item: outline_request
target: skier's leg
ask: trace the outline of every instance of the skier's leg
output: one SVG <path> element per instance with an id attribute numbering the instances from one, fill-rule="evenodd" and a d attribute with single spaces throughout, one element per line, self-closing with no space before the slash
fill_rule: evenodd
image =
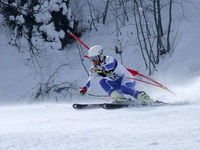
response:
<path id="1" fill-rule="evenodd" d="M 111 94 L 113 91 L 121 89 L 120 88 L 120 84 L 117 82 L 104 78 L 100 80 L 100 84 L 103 89 L 109 94 L 107 95 L 111 95 Z"/>
<path id="2" fill-rule="evenodd" d="M 117 102 L 124 102 L 129 100 L 125 98 L 119 91 L 121 87 L 120 84 L 122 83 L 115 81 L 113 81 L 105 78 L 101 80 L 100 83 L 101 87 Z"/>
<path id="3" fill-rule="evenodd" d="M 134 80 L 124 79 L 122 81 L 121 87 L 121 91 L 125 94 L 130 95 L 137 99 L 139 92 L 140 91 L 138 91 L 134 88 L 136 84 L 136 82 Z"/>
<path id="4" fill-rule="evenodd" d="M 154 102 L 155 101 L 151 99 L 150 96 L 149 96 L 143 91 L 138 91 L 134 88 L 136 84 L 136 82 L 132 80 L 127 79 L 123 79 L 122 81 L 121 90 L 124 94 L 127 94 L 132 96 L 138 100 L 143 101 L 149 103 L 150 103 Z"/>

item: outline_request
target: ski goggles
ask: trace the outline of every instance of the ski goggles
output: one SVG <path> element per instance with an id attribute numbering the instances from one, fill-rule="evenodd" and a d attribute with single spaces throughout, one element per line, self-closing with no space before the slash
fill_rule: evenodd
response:
<path id="1" fill-rule="evenodd" d="M 92 56 L 88 58 L 91 60 L 89 61 L 95 61 L 100 60 L 100 57 L 98 56 Z"/>

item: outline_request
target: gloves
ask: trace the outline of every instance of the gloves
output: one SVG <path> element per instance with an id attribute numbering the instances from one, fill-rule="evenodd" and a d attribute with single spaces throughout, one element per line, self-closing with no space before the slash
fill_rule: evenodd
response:
<path id="1" fill-rule="evenodd" d="M 79 93 L 82 95 L 84 95 L 87 91 L 87 87 L 84 86 L 84 88 L 83 86 Z"/>
<path id="2" fill-rule="evenodd" d="M 100 66 L 94 66 L 90 69 L 91 71 L 92 72 L 96 72 L 101 73 L 102 71 L 102 67 Z"/>

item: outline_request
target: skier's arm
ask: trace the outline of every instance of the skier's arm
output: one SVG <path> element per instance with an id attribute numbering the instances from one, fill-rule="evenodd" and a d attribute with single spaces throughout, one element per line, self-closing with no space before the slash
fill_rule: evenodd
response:
<path id="1" fill-rule="evenodd" d="M 113 57 L 111 56 L 107 56 L 105 60 L 106 62 L 106 64 L 102 66 L 102 71 L 112 71 L 116 68 L 117 64 L 117 60 Z"/>
<path id="2" fill-rule="evenodd" d="M 80 91 L 80 94 L 83 95 L 84 95 L 90 87 L 91 90 L 91 86 L 97 75 L 97 73 L 90 73 L 89 77 L 87 81 L 84 85 Z"/>

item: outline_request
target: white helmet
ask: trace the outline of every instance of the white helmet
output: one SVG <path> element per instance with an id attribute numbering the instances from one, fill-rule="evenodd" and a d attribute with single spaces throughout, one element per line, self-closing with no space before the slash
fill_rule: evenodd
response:
<path id="1" fill-rule="evenodd" d="M 102 46 L 98 45 L 95 45 L 91 47 L 88 52 L 88 57 L 89 55 L 90 59 L 94 61 L 96 59 L 97 60 L 98 58 L 101 62 L 103 55 L 103 50 Z"/>

